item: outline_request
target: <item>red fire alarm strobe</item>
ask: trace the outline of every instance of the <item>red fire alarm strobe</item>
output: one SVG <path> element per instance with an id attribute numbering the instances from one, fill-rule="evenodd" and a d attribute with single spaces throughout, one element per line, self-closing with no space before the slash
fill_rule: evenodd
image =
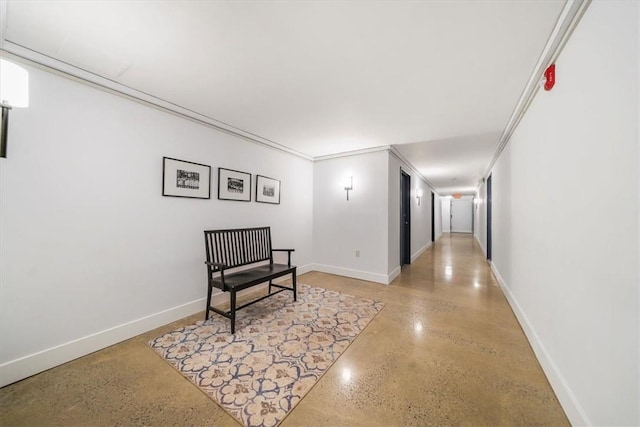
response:
<path id="1" fill-rule="evenodd" d="M 545 79 L 544 88 L 546 91 L 550 91 L 554 86 L 555 82 L 555 64 L 551 64 L 545 71 L 544 73 Z"/>

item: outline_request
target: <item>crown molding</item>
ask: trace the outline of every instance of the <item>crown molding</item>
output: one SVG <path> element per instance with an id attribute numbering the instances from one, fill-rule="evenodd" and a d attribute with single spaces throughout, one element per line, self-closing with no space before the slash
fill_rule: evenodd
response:
<path id="1" fill-rule="evenodd" d="M 433 184 L 422 175 L 415 166 L 413 166 L 411 162 L 404 157 L 394 145 L 387 145 L 385 146 L 381 146 L 338 153 L 327 155 L 314 157 L 312 161 L 316 162 L 347 157 L 361 155 L 378 152 L 385 151 L 397 158 L 400 161 L 405 164 L 410 171 L 417 176 L 424 182 L 440 197 L 440 193 L 435 188 Z"/>
<path id="2" fill-rule="evenodd" d="M 390 146 L 389 149 L 390 154 L 397 158 L 399 160 L 407 165 L 414 174 L 415 174 L 431 188 L 433 192 L 439 196 L 442 196 L 436 189 L 434 185 L 418 171 L 418 169 L 413 166 L 411 162 L 406 159 L 395 146 Z"/>
<path id="3" fill-rule="evenodd" d="M 182 106 L 122 84 L 89 71 L 72 65 L 11 42 L 2 37 L 0 47 L 0 52 L 18 60 L 23 63 L 70 79 L 129 99 L 187 119 L 237 137 L 311 161 L 312 157 L 260 136 L 194 111 Z M 0 21 L 0 34 L 4 35 L 6 24 L 4 13 L 3 17 Z M 0 5 L 0 11 L 6 10 L 6 5 L 3 1 Z"/>
<path id="4" fill-rule="evenodd" d="M 342 152 L 325 155 L 313 157 L 313 161 L 316 162 L 333 159 L 354 156 L 361 155 L 383 151 L 388 151 L 392 146 L 378 146 L 374 147 L 356 150 Z"/>
<path id="5" fill-rule="evenodd" d="M 555 62 L 592 0 L 568 0 L 565 5 L 538 60 L 536 65 L 500 138 L 498 146 L 485 172 L 484 176 L 485 180 L 491 173 L 493 167 L 506 146 L 515 130 L 528 109 L 539 90 L 541 81 L 545 70 L 549 65 Z M 478 189 L 483 184 L 479 183 Z"/>

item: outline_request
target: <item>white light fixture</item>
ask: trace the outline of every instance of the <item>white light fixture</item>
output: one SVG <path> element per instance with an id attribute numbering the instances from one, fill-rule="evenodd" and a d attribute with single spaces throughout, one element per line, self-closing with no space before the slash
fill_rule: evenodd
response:
<path id="1" fill-rule="evenodd" d="M 29 105 L 29 81 L 28 72 L 23 68 L 11 62 L 0 58 L 0 105 L 2 109 L 2 119 L 0 131 L 0 157 L 5 158 L 7 153 L 7 144 L 8 128 L 9 112 L 13 107 L 18 108 L 27 108 Z"/>
<path id="2" fill-rule="evenodd" d="M 0 102 L 11 107 L 22 108 L 28 108 L 29 104 L 29 89 L 28 72 L 23 68 L 11 62 L 0 58 Z"/>
<path id="3" fill-rule="evenodd" d="M 346 179 L 345 184 L 344 190 L 346 190 L 347 196 L 347 202 L 349 199 L 349 191 L 353 190 L 353 176 L 351 176 Z"/>
<path id="4" fill-rule="evenodd" d="M 421 189 L 416 189 L 416 195 L 419 207 L 420 205 L 421 198 L 423 194 L 423 190 Z"/>

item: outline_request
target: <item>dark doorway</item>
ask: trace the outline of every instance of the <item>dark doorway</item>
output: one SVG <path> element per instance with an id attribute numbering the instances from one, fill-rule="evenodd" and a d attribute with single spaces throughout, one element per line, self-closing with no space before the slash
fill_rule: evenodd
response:
<path id="1" fill-rule="evenodd" d="M 401 216 L 400 239 L 400 265 L 410 264 L 411 260 L 411 236 L 410 223 L 411 221 L 410 216 L 411 208 L 410 210 L 411 176 L 401 170 Z"/>
<path id="2" fill-rule="evenodd" d="M 433 191 L 431 193 L 431 241 L 435 243 L 435 195 Z"/>
<path id="3" fill-rule="evenodd" d="M 492 176 L 490 175 L 487 180 L 487 186 L 486 188 L 487 192 L 486 196 L 487 216 L 487 259 L 490 260 L 492 259 Z"/>

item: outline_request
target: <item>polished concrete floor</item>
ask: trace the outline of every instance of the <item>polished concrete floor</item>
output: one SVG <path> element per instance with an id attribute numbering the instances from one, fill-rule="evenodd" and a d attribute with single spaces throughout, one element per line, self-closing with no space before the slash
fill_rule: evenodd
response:
<path id="1" fill-rule="evenodd" d="M 386 306 L 283 422 L 282 426 L 329 426 L 568 425 L 568 421 L 545 377 L 517 321 L 473 238 L 468 235 L 444 234 L 436 243 L 411 265 L 403 267 L 402 274 L 389 286 L 315 272 L 300 276 L 300 282 L 386 302 Z M 0 389 L 0 425 L 131 426 L 153 425 L 158 426 L 234 426 L 237 422 L 147 347 L 148 340 L 174 328 L 201 319 L 197 315 L 155 330 Z"/>

